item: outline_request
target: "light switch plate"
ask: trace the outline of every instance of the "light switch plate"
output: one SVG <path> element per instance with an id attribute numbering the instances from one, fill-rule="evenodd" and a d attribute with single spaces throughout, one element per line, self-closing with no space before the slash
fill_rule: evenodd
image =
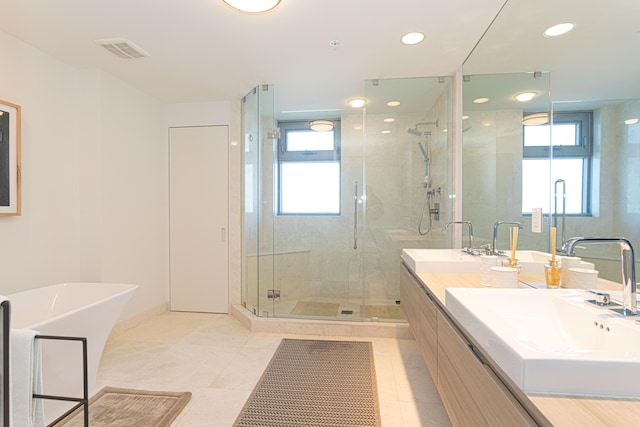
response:
<path id="1" fill-rule="evenodd" d="M 531 225 L 533 234 L 534 233 L 542 233 L 542 208 L 533 208 L 532 211 L 532 220 Z"/>

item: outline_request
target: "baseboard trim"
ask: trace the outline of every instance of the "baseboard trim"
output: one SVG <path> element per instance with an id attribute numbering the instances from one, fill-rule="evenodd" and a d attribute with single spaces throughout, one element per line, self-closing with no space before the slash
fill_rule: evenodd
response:
<path id="1" fill-rule="evenodd" d="M 164 313 L 168 311 L 168 303 L 163 303 L 146 311 L 130 318 L 117 323 L 113 328 L 109 337 L 109 339 L 116 337 L 139 325 L 145 321 L 151 318 Z"/>

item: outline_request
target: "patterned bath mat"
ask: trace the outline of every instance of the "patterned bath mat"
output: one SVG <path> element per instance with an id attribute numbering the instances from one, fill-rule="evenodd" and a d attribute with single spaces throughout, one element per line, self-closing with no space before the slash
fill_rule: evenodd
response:
<path id="1" fill-rule="evenodd" d="M 295 306 L 290 315 L 310 316 L 327 317 L 337 317 L 340 305 L 335 303 L 314 302 L 304 301 L 298 301 Z"/>
<path id="2" fill-rule="evenodd" d="M 233 426 L 240 427 L 258 426 L 265 427 L 287 426 L 292 427 L 357 426 L 362 427 L 369 426 L 380 427 L 380 420 L 372 346 L 370 342 L 284 339 L 280 345 Z"/>
<path id="3" fill-rule="evenodd" d="M 169 427 L 191 398 L 191 392 L 169 392 L 136 390 L 105 387 L 90 399 L 89 414 L 89 427 L 130 427 L 134 426 L 157 427 Z M 81 409 L 71 414 L 68 418 L 57 425 L 64 425 L 68 427 L 84 427 L 84 415 Z"/>

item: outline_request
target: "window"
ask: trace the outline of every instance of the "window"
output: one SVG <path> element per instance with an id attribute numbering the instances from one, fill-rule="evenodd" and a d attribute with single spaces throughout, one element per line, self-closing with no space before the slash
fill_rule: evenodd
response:
<path id="1" fill-rule="evenodd" d="M 523 166 L 522 170 L 523 182 L 522 213 L 531 213 L 532 207 L 542 207 L 544 212 L 551 212 L 555 207 L 555 202 L 549 192 L 557 189 L 557 205 L 558 213 L 562 212 L 562 194 L 564 185 L 566 211 L 567 215 L 591 215 L 590 190 L 592 159 L 592 122 L 593 112 L 555 112 L 553 125 L 523 126 Z M 552 206 L 548 206 L 551 199 Z"/>
<path id="2" fill-rule="evenodd" d="M 278 201 L 278 214 L 283 215 L 301 214 L 334 215 L 340 215 L 340 121 L 333 120 L 334 128 L 329 131 L 314 131 L 309 128 L 309 122 L 279 122 L 281 137 L 278 144 L 278 180 L 279 184 Z"/>

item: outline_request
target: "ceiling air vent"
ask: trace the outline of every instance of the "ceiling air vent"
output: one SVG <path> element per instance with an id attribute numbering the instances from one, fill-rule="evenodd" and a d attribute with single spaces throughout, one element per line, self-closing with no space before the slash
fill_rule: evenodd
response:
<path id="1" fill-rule="evenodd" d="M 127 39 L 119 38 L 113 38 L 111 39 L 104 39 L 96 40 L 95 42 L 117 56 L 124 59 L 138 59 L 150 56 L 148 53 Z"/>

